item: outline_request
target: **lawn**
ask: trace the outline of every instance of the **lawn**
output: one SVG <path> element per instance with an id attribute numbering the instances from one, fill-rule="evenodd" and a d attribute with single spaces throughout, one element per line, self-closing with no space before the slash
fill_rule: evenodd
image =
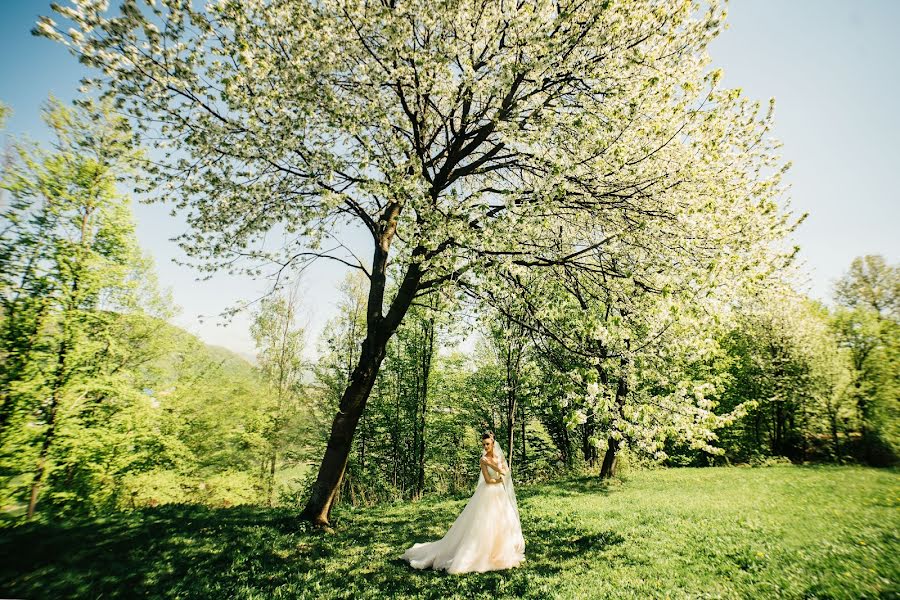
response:
<path id="1" fill-rule="evenodd" d="M 497 573 L 457 575 L 412 570 L 396 557 L 412 543 L 440 537 L 466 503 L 463 497 L 334 512 L 335 533 L 309 531 L 292 510 L 243 507 L 216 510 L 193 506 L 166 506 L 91 521 L 30 525 L 0 531 L 0 597 L 43 598 L 370 598 L 393 597 L 442 598 L 896 598 L 900 597 L 900 472 L 856 467 L 782 465 L 756 468 L 691 468 L 632 472 L 611 484 L 581 477 L 545 485 L 517 488 L 526 544 L 526 563 L 518 569 Z"/>

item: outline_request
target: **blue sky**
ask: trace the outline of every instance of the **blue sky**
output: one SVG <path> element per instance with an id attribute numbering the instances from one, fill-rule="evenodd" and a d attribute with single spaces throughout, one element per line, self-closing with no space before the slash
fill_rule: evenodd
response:
<path id="1" fill-rule="evenodd" d="M 900 3 L 891 0 L 846 2 L 825 0 L 732 0 L 728 5 L 728 28 L 710 47 L 713 64 L 724 69 L 726 86 L 741 87 L 748 97 L 761 100 L 776 98 L 776 136 L 784 142 L 782 154 L 794 163 L 789 175 L 791 208 L 797 213 L 811 213 L 795 235 L 809 276 L 809 295 L 828 301 L 833 281 L 845 271 L 855 256 L 877 252 L 896 264 L 900 258 L 900 181 L 900 38 L 895 30 L 900 21 Z M 0 100 L 14 109 L 6 132 L 42 140 L 46 134 L 39 116 L 40 105 L 51 93 L 62 99 L 73 98 L 84 70 L 61 45 L 29 35 L 38 14 L 49 14 L 49 0 L 0 0 Z M 245 315 L 226 326 L 213 316 L 236 301 L 254 299 L 265 285 L 246 279 L 218 275 L 210 281 L 196 281 L 198 274 L 171 261 L 182 254 L 170 238 L 184 231 L 183 221 L 168 215 L 168 206 L 134 204 L 140 242 L 154 256 L 161 284 L 172 288 L 176 302 L 183 308 L 175 322 L 210 342 L 249 355 L 254 352 Z M 312 339 L 333 314 L 332 307 L 343 271 L 325 260 L 306 273 L 304 306 Z M 211 316 L 200 323 L 198 315 Z"/>

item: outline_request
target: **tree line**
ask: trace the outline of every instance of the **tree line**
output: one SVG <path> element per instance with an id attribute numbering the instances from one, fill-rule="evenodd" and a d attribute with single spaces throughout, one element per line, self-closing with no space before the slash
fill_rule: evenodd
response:
<path id="1" fill-rule="evenodd" d="M 366 332 L 367 276 L 350 270 L 340 287 L 335 313 L 317 341 L 317 359 L 310 364 L 301 310 L 303 287 L 296 284 L 263 300 L 253 314 L 251 333 L 259 351 L 255 365 L 169 325 L 174 305 L 156 282 L 152 264 L 137 244 L 128 198 L 117 191 L 135 154 L 126 123 L 106 106 L 85 102 L 71 108 L 51 100 L 43 115 L 56 140 L 49 148 L 18 142 L 11 145 L 3 176 L 1 355 L 3 360 L 0 443 L 4 514 L 9 519 L 44 515 L 93 514 L 170 502 L 201 502 L 219 506 L 246 503 L 298 505 L 309 495 L 317 455 L 328 441 L 332 419 L 350 379 Z M 683 331 L 667 331 L 649 355 L 632 354 L 632 371 L 611 384 L 598 358 L 581 362 L 565 347 L 566 339 L 544 335 L 512 305 L 463 304 L 431 297 L 413 307 L 389 345 L 357 433 L 336 500 L 354 505 L 468 492 L 477 473 L 479 431 L 494 430 L 521 482 L 546 480 L 574 471 L 611 476 L 623 451 L 632 462 L 676 466 L 757 462 L 772 458 L 889 464 L 896 462 L 900 269 L 876 255 L 856 258 L 834 288 L 833 308 L 786 289 L 769 289 L 734 305 L 727 320 L 680 320 Z M 597 338 L 616 323 L 612 319 L 593 324 Z M 566 330 L 566 312 L 559 313 L 559 331 Z M 581 326 L 580 315 L 567 324 L 572 330 Z M 619 443 L 610 457 L 609 439 Z M 617 413 L 630 421 L 614 423 Z"/>
<path id="2" fill-rule="evenodd" d="M 133 128 L 114 157 L 132 163 L 134 147 L 150 148 L 135 188 L 184 212 L 190 229 L 178 241 L 199 268 L 273 277 L 272 300 L 260 306 L 255 331 L 267 413 L 257 432 L 252 472 L 267 502 L 276 502 L 279 467 L 318 453 L 308 484 L 299 487 L 304 519 L 326 526 L 335 501 L 366 502 L 458 488 L 471 464 L 469 428 L 493 427 L 523 474 L 534 478 L 585 465 L 613 477 L 623 452 L 675 465 L 773 456 L 889 459 L 896 420 L 896 268 L 873 256 L 852 265 L 833 312 L 793 291 L 797 251 L 789 238 L 807 215 L 794 216 L 785 195 L 785 163 L 771 134 L 775 110 L 722 85 L 722 70 L 709 68 L 708 45 L 723 28 L 725 13 L 716 2 L 695 11 L 692 3 L 537 1 L 515 3 L 309 1 L 289 0 L 272 5 L 223 2 L 198 11 L 189 3 L 129 3 L 113 8 L 87 0 L 52 7 L 64 24 L 42 16 L 34 33 L 60 42 L 99 76 L 84 82 Z M 290 352 L 303 345 L 284 278 L 317 259 L 357 272 L 308 376 Z M 38 499 L 48 479 L 66 381 L 86 371 L 66 367 L 75 346 L 92 337 L 67 324 L 51 345 L 49 382 L 29 400 L 8 405 L 35 436 L 29 487 Z M 47 331 L 49 314 L 74 317 L 101 305 L 67 279 L 55 305 L 32 319 Z M 107 254 L 106 234 L 79 238 L 69 263 L 97 255 L 111 268 L 123 258 Z M 461 319 L 482 333 L 472 352 L 450 352 Z M 370 245 L 362 258 L 349 248 L 360 231 Z M 98 193 L 82 174 L 74 187 L 85 197 Z M 59 192 L 21 189 L 12 196 L 41 197 Z M 35 327 L 23 311 L 15 327 Z M 117 304 L 109 312 L 132 314 Z"/>

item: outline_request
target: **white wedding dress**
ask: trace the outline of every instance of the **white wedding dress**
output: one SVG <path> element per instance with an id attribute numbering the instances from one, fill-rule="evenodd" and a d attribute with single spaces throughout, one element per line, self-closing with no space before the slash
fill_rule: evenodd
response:
<path id="1" fill-rule="evenodd" d="M 467 504 L 442 539 L 435 541 L 415 544 L 400 557 L 416 569 L 438 569 L 453 573 L 482 572 L 517 567 L 524 559 L 524 542 L 510 471 L 499 444 L 494 444 L 497 465 L 507 472 L 502 482 L 490 484 L 485 481 L 483 473 L 479 475 L 477 487 Z M 486 466 L 492 480 L 501 475 L 491 467 Z"/>

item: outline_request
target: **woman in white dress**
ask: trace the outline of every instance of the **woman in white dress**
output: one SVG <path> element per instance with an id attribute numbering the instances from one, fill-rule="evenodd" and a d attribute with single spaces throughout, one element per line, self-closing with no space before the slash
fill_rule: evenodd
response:
<path id="1" fill-rule="evenodd" d="M 484 450 L 480 461 L 481 471 L 475 491 L 467 504 L 443 538 L 436 541 L 415 544 L 400 557 L 416 569 L 430 568 L 455 573 L 480 572 L 504 569 L 518 566 L 524 559 L 524 542 L 509 466 L 491 432 L 483 434 L 482 443 Z"/>

